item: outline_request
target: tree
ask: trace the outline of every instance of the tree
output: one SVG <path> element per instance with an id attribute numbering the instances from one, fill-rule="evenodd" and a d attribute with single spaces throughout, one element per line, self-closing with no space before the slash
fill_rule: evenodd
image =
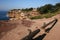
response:
<path id="1" fill-rule="evenodd" d="M 60 3 L 56 3 L 55 7 L 58 11 L 60 8 Z"/>
<path id="2" fill-rule="evenodd" d="M 45 13 L 52 12 L 54 10 L 54 6 L 50 4 L 45 4 L 47 5 L 42 6 L 39 8 L 37 8 L 37 10 L 44 14 Z"/>
<path id="3" fill-rule="evenodd" d="M 22 9 L 22 11 L 27 11 L 25 12 L 31 11 L 34 9 L 32 8 L 25 8 L 27 9 Z"/>
<path id="4" fill-rule="evenodd" d="M 32 8 L 27 9 L 30 11 L 31 11 L 34 9 Z"/>
<path id="5" fill-rule="evenodd" d="M 56 5 L 55 6 L 60 8 L 60 3 L 56 3 Z"/>

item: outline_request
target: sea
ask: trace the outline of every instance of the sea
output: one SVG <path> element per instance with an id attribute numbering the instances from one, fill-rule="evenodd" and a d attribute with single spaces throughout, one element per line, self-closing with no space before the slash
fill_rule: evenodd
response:
<path id="1" fill-rule="evenodd" d="M 9 20 L 9 16 L 8 18 L 7 13 L 9 11 L 0 11 L 0 20 Z"/>

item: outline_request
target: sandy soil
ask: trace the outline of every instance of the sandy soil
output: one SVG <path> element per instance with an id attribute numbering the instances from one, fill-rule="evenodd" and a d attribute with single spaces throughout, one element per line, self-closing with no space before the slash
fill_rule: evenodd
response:
<path id="1" fill-rule="evenodd" d="M 0 40 L 20 40 L 24 37 L 29 34 L 28 28 L 29 29 L 31 29 L 33 31 L 37 29 L 40 29 L 41 30 L 40 34 L 39 32 L 37 36 L 43 34 L 44 32 L 45 34 L 44 29 L 41 29 L 41 25 L 42 27 L 44 22 L 47 23 L 51 21 L 55 18 L 59 19 L 58 20 L 57 24 L 53 27 L 49 33 L 47 34 L 43 40 L 60 40 L 60 14 L 57 15 L 51 18 L 45 19 L 46 18 L 42 19 L 32 20 L 28 20 L 23 23 L 22 22 L 21 20 L 15 21 L 11 21 L 3 23 L 5 22 L 2 22 L 3 26 L 0 27 Z M 1 22 L 0 21 L 0 23 L 1 23 Z M 26 23 L 25 24 L 25 22 L 26 22 Z"/>

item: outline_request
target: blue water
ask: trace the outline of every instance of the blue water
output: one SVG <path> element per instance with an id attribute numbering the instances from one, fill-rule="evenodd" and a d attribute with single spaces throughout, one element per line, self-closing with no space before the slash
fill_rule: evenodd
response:
<path id="1" fill-rule="evenodd" d="M 7 11 L 0 11 L 0 20 L 9 20 L 9 17 L 5 16 L 7 15 Z"/>

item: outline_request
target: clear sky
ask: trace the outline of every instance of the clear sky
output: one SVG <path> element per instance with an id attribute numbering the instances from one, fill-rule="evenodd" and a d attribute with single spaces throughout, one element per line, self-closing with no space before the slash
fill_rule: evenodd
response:
<path id="1" fill-rule="evenodd" d="M 0 0 L 0 10 L 5 10 L 14 9 L 15 7 L 15 9 L 28 8 L 32 7 L 36 8 L 42 6 L 46 4 L 53 4 L 60 3 L 60 0 Z"/>

